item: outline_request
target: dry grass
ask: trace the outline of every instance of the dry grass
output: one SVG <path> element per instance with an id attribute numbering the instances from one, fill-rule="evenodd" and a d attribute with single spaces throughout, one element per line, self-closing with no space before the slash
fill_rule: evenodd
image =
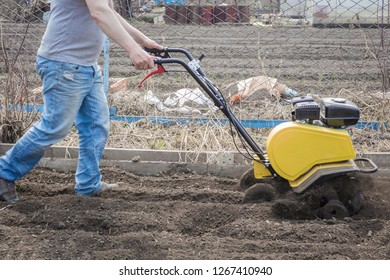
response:
<path id="1" fill-rule="evenodd" d="M 222 154 L 231 151 L 236 151 L 236 146 L 244 152 L 243 148 L 237 136 L 233 139 L 230 126 L 216 124 L 211 121 L 205 124 L 197 123 L 161 125 L 157 125 L 146 119 L 131 123 L 111 121 L 111 129 L 107 147 L 114 148 L 141 149 L 174 150 L 202 152 L 207 151 L 215 151 Z M 109 94 L 110 106 L 117 109 L 116 115 L 182 117 L 226 118 L 219 110 L 204 116 L 197 114 L 180 114 L 176 112 L 161 112 L 154 106 L 147 103 L 144 98 L 148 90 L 152 90 L 156 96 L 163 100 L 182 85 L 194 89 L 196 85 L 186 78 L 177 77 L 161 80 L 157 77 L 145 84 L 144 88 L 138 90 L 136 86 L 144 75 L 130 77 L 128 90 Z M 239 119 L 290 119 L 291 111 L 291 106 L 288 100 L 278 99 L 266 92 L 258 92 L 247 100 L 230 108 Z M 389 122 L 390 118 L 388 109 L 390 100 L 389 94 L 377 93 L 363 94 L 363 90 L 357 91 L 344 89 L 335 94 L 335 97 L 343 97 L 356 103 L 361 110 L 361 120 L 370 121 Z M 358 153 L 371 152 L 390 152 L 390 134 L 388 128 L 376 131 L 372 130 L 364 130 L 353 128 L 352 140 Z M 263 150 L 270 129 L 248 129 L 249 133 Z M 77 131 L 73 128 L 64 141 L 57 144 L 63 146 L 78 146 L 78 140 Z M 189 104 L 204 112 L 208 110 L 208 106 L 198 106 L 193 103 Z M 225 98 L 229 97 L 229 92 L 222 88 L 223 93 L 227 92 Z M 196 157 L 191 160 L 196 162 Z M 175 89 L 173 85 L 177 85 Z"/>
<path id="2" fill-rule="evenodd" d="M 219 125 L 211 121 L 204 124 L 192 122 L 187 124 L 175 123 L 168 125 L 157 125 L 145 119 L 131 123 L 111 121 L 111 132 L 107 146 L 114 148 L 143 149 L 196 151 L 216 151 L 222 153 L 236 150 L 236 144 L 242 152 L 244 150 L 234 131 L 234 140 L 229 125 Z M 155 94 L 162 100 L 172 92 L 161 92 L 165 86 L 149 85 L 145 89 L 137 90 L 134 83 L 142 77 L 134 77 L 134 81 L 129 81 L 129 90 L 110 94 L 110 105 L 116 107 L 118 115 L 154 116 L 171 117 L 185 117 L 226 118 L 219 110 L 209 115 L 205 116 L 197 114 L 191 114 L 185 115 L 172 112 L 167 113 L 159 111 L 156 107 L 145 102 L 144 98 L 148 90 L 156 91 L 156 87 L 161 90 Z M 291 106 L 288 101 L 276 98 L 264 92 L 260 92 L 255 96 L 244 102 L 232 107 L 234 114 L 240 119 L 248 119 L 254 115 L 259 119 L 269 120 L 274 119 L 289 119 L 291 114 Z M 361 109 L 361 120 L 372 121 L 389 121 L 389 113 L 383 109 L 389 106 L 388 96 L 382 96 L 374 94 L 368 98 L 361 99 L 362 93 L 354 91 L 343 90 L 338 93 L 336 97 L 343 97 L 356 103 Z M 388 130 L 384 129 L 376 131 L 353 128 L 352 138 L 358 153 L 371 152 L 381 152 L 390 151 L 390 134 Z M 270 129 L 248 129 L 249 133 L 263 150 Z M 77 134 L 74 129 L 60 145 L 77 146 Z M 190 83 L 185 84 L 189 86 L 194 86 Z M 257 109 L 256 115 L 252 112 Z"/>

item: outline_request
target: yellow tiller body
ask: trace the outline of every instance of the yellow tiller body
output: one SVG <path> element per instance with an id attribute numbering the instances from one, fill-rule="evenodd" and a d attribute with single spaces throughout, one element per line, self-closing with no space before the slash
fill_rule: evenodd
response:
<path id="1" fill-rule="evenodd" d="M 347 131 L 343 129 L 335 129 L 304 124 L 296 122 L 286 122 L 274 128 L 269 135 L 267 141 L 266 148 L 269 160 L 276 173 L 287 180 L 293 181 L 309 171 L 313 166 L 326 163 L 334 163 L 354 159 L 356 156 L 350 137 Z"/>
<path id="2" fill-rule="evenodd" d="M 356 166 L 353 160 L 357 157 L 349 134 L 347 130 L 316 126 L 297 122 L 287 122 L 279 125 L 272 129 L 267 139 L 266 148 L 268 160 L 274 171 L 281 177 L 288 181 L 295 192 L 300 192 L 306 189 L 305 181 L 313 181 L 313 178 L 333 174 L 343 173 L 356 170 Z M 264 164 L 254 161 L 254 174 L 256 179 L 272 176 Z"/>

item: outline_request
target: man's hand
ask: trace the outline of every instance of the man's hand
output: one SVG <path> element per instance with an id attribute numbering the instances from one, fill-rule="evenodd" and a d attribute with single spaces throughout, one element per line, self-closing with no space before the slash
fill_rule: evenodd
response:
<path id="1" fill-rule="evenodd" d="M 144 51 L 145 50 L 139 49 L 143 53 L 135 52 L 135 51 L 129 53 L 130 58 L 134 65 L 137 70 L 145 70 L 150 69 L 154 67 L 153 57 L 154 59 L 154 57 Z M 141 43 L 142 47 L 153 49 L 155 49 L 162 50 L 164 47 L 160 45 L 153 40 L 152 40 L 147 37 L 145 35 Z M 144 55 L 145 53 L 147 56 L 146 58 Z"/>
<path id="2" fill-rule="evenodd" d="M 147 37 L 146 36 L 141 44 L 142 46 L 147 48 L 154 49 L 163 50 L 164 47 L 161 45 L 160 45 L 154 41 Z"/>
<path id="3" fill-rule="evenodd" d="M 145 51 L 139 47 L 138 47 L 129 52 L 129 56 L 136 70 L 144 70 L 151 69 L 155 66 L 154 65 L 153 57 L 151 56 Z"/>

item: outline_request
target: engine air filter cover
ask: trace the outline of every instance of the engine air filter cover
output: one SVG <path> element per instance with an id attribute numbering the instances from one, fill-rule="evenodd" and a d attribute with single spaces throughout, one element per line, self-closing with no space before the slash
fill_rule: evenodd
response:
<path id="1" fill-rule="evenodd" d="M 321 121 L 329 126 L 334 127 L 342 127 L 354 125 L 358 122 L 360 115 L 360 111 L 358 107 L 354 103 L 347 100 L 343 98 L 320 98 L 320 117 Z"/>

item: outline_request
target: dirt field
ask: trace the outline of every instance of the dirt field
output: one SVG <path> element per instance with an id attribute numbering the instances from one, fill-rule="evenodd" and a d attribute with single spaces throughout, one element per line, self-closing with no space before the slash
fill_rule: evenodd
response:
<path id="1" fill-rule="evenodd" d="M 49 170 L 37 169 L 17 183 L 21 201 L 11 207 L 0 201 L 0 259 L 7 259 L 363 259 L 390 259 L 390 193 L 389 174 L 379 173 L 364 179 L 365 208 L 355 216 L 340 220 L 320 220 L 306 210 L 301 200 L 290 196 L 283 198 L 293 201 L 291 212 L 278 211 L 278 201 L 242 204 L 242 193 L 233 190 L 238 180 L 186 173 L 166 174 L 156 177 L 141 177 L 116 169 L 103 169 L 104 180 L 113 183 L 120 183 L 118 189 L 97 198 L 77 198 L 73 192 L 74 174 L 65 174 Z M 261 74 L 265 68 L 269 76 L 278 77 L 303 95 L 310 93 L 326 96 L 337 93 L 342 89 L 354 89 L 353 96 L 358 104 L 363 106 L 363 117 L 370 117 L 377 106 L 371 106 L 365 96 L 359 96 L 362 92 L 377 91 L 381 88 L 377 61 L 370 58 L 359 30 L 346 31 L 342 29 L 262 29 L 254 27 L 230 27 L 222 26 L 218 28 L 173 26 L 169 27 L 147 26 L 140 29 L 166 46 L 189 48 L 197 53 L 205 52 L 204 68 L 219 86 L 244 78 Z M 111 72 L 113 76 L 139 75 L 136 80 L 144 74 L 133 73 L 125 54 L 112 45 Z M 261 111 L 252 108 L 263 108 L 264 104 L 258 99 L 252 102 L 244 103 L 235 109 L 239 116 L 245 118 L 262 118 Z M 369 150 L 377 146 L 377 137 L 372 135 L 358 140 Z M 275 109 L 275 118 L 282 118 L 284 113 Z M 34 52 L 30 50 L 26 54 L 32 62 Z M 171 82 L 171 89 L 183 88 L 183 83 L 174 86 Z M 119 105 L 120 113 L 127 113 Z M 367 30 L 376 36 L 375 30 Z M 30 41 L 39 39 L 38 35 Z"/>
<path id="2" fill-rule="evenodd" d="M 238 180 L 189 174 L 167 174 L 156 177 L 141 177 L 116 169 L 104 169 L 103 174 L 106 181 L 119 184 L 118 188 L 96 198 L 81 198 L 73 195 L 73 174 L 64 174 L 38 168 L 17 184 L 22 201 L 12 206 L 0 202 L 0 259 L 274 259 L 389 259 L 390 255 L 390 191 L 389 179 L 380 174 L 374 177 L 374 184 L 367 178 L 364 193 L 367 203 L 366 207 L 354 217 L 341 220 L 320 220 L 303 212 L 299 204 L 288 213 L 277 211 L 276 205 L 278 200 L 270 202 L 242 204 L 242 192 L 232 191 Z"/>

